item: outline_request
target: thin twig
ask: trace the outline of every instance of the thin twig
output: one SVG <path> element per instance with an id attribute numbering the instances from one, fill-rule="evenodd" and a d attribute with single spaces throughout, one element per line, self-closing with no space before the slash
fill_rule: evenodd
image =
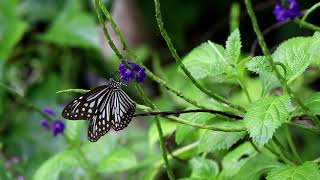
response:
<path id="1" fill-rule="evenodd" d="M 238 115 L 230 114 L 226 112 L 213 110 L 209 109 L 194 109 L 190 110 L 174 111 L 167 111 L 155 112 L 151 112 L 137 113 L 133 116 L 135 117 L 140 116 L 147 116 L 158 115 L 163 116 L 174 115 L 178 115 L 186 113 L 204 112 L 213 114 L 217 114 L 234 119 L 239 119 L 237 120 L 243 119 L 243 117 Z"/>

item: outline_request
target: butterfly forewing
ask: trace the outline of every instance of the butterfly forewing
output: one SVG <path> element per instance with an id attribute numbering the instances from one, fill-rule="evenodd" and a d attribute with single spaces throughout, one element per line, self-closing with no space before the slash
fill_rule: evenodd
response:
<path id="1" fill-rule="evenodd" d="M 104 85 L 96 88 L 81 96 L 80 96 L 67 105 L 62 112 L 62 116 L 67 119 L 74 120 L 81 120 L 79 119 L 87 120 L 91 120 L 98 105 L 98 100 L 102 98 L 110 89 L 111 88 L 106 85 Z"/>
<path id="2" fill-rule="evenodd" d="M 79 97 L 67 105 L 62 112 L 62 116 L 67 119 L 76 120 L 81 119 L 85 119 L 90 121 L 88 131 L 88 139 L 93 142 L 98 140 L 102 136 L 108 132 L 112 128 L 117 131 L 118 131 L 128 126 L 130 122 L 135 111 L 136 106 L 134 101 L 120 88 L 120 84 L 112 80 L 108 85 L 98 87 Z"/>

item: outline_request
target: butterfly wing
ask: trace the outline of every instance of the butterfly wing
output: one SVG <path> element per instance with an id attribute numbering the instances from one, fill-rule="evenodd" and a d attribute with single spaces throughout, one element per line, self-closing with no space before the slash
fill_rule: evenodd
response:
<path id="1" fill-rule="evenodd" d="M 112 120 L 111 121 L 111 125 L 114 130 L 118 131 L 123 129 L 128 126 L 128 125 L 131 121 L 133 115 L 135 111 L 136 105 L 134 101 L 121 89 L 117 89 L 112 95 L 111 104 L 112 108 L 111 115 Z"/>
<path id="2" fill-rule="evenodd" d="M 80 96 L 74 100 L 66 106 L 65 107 L 62 112 L 62 116 L 67 119 L 74 120 L 78 120 L 82 119 L 86 120 L 90 120 L 94 117 L 95 110 L 104 97 L 109 92 L 111 88 L 107 85 L 105 85 L 96 88 L 83 95 Z"/>

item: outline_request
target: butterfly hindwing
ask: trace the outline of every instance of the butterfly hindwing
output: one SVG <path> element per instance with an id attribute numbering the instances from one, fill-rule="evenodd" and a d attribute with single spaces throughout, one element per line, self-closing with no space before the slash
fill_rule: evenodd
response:
<path id="1" fill-rule="evenodd" d="M 135 107 L 136 107 L 135 103 L 123 90 L 119 89 L 114 94 L 111 104 L 113 104 L 113 108 L 111 118 L 112 118 L 111 123 L 113 129 L 117 131 L 121 130 L 128 126 L 128 125 L 131 121 L 133 115 L 135 111 Z"/>

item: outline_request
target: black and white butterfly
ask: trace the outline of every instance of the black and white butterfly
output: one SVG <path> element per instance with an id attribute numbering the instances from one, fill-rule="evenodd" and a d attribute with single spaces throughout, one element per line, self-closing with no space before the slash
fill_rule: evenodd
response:
<path id="1" fill-rule="evenodd" d="M 90 121 L 88 131 L 88 139 L 93 142 L 97 141 L 100 137 L 107 133 L 111 128 L 117 131 L 121 130 L 128 126 L 132 118 L 135 111 L 136 105 L 134 101 L 121 89 L 121 86 L 124 85 L 121 81 L 117 81 L 110 79 L 107 85 L 100 86 L 77 98 L 67 105 L 62 112 L 62 116 L 67 119 L 74 120 L 82 120 L 82 119 Z"/>

